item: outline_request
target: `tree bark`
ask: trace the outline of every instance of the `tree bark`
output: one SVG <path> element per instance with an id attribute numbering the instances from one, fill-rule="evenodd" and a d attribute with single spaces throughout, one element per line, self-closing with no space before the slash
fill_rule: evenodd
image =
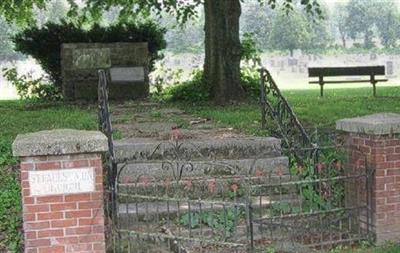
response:
<path id="1" fill-rule="evenodd" d="M 343 47 L 346 48 L 346 37 L 343 35 L 341 35 L 342 43 Z"/>
<path id="2" fill-rule="evenodd" d="M 240 0 L 205 0 L 204 4 L 205 14 L 205 53 L 204 74 L 205 80 L 209 86 L 212 99 L 218 104 L 225 104 L 235 100 L 240 100 L 244 95 L 244 91 L 241 86 L 240 75 L 241 47 L 239 35 L 239 21 L 241 13 L 241 9 Z"/>

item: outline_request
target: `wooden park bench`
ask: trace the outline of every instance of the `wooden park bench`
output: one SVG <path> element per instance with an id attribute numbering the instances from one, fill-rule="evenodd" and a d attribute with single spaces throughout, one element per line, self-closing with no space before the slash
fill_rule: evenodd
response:
<path id="1" fill-rule="evenodd" d="M 385 75 L 385 66 L 362 66 L 358 67 L 316 67 L 308 68 L 308 73 L 310 78 L 318 77 L 318 81 L 309 81 L 310 84 L 320 84 L 320 94 L 323 98 L 323 90 L 324 84 L 335 83 L 359 83 L 368 82 L 373 85 L 373 95 L 376 96 L 376 83 L 381 82 L 385 82 L 389 80 L 385 79 L 376 79 L 376 77 L 374 76 Z M 324 80 L 324 77 L 338 77 L 340 76 L 369 76 L 369 80 L 363 79 L 365 80 Z"/>

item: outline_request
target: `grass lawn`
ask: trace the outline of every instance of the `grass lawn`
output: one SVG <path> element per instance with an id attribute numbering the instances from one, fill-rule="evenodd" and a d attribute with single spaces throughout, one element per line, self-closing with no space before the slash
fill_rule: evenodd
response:
<path id="1" fill-rule="evenodd" d="M 59 104 L 35 104 L 16 101 L 0 101 L 0 224 L 0 252 L 7 249 L 13 252 L 17 251 L 21 237 L 19 230 L 21 219 L 20 192 L 17 174 L 13 166 L 16 162 L 11 153 L 11 145 L 17 134 L 55 128 L 96 129 L 97 125 L 96 119 L 95 106 L 87 107 Z M 334 127 L 335 120 L 346 117 L 351 117 L 379 112 L 400 112 L 400 87 L 390 87 L 386 88 L 378 88 L 378 93 L 381 97 L 371 98 L 371 88 L 334 90 L 326 89 L 324 98 L 319 98 L 319 90 L 303 91 L 284 91 L 285 95 L 302 121 L 309 126 L 317 125 Z M 189 106 L 183 107 L 188 111 L 214 120 L 222 125 L 237 128 L 251 134 L 262 134 L 258 130 L 260 126 L 260 115 L 258 105 L 255 103 L 250 105 L 246 104 L 224 107 L 217 107 L 209 105 Z M 382 248 L 373 248 L 349 251 L 343 250 L 333 252 L 359 253 L 363 252 L 372 253 L 400 253 L 400 247 L 396 245 L 389 245 Z"/>
<path id="2" fill-rule="evenodd" d="M 365 245 L 361 245 L 359 248 L 355 249 L 347 249 L 344 247 L 339 247 L 335 249 L 329 251 L 328 253 L 399 253 L 400 251 L 400 244 L 391 242 L 388 242 L 381 246 L 372 246 L 368 243 Z"/>
<path id="3" fill-rule="evenodd" d="M 325 97 L 319 98 L 319 90 L 293 90 L 282 91 L 285 96 L 305 127 L 328 127 L 334 129 L 335 121 L 339 119 L 359 116 L 382 112 L 395 112 L 400 113 L 400 87 L 378 87 L 378 97 L 375 98 L 371 96 L 372 88 L 342 89 L 325 89 Z M 260 125 L 260 109 L 257 103 L 252 104 L 243 104 L 221 107 L 217 107 L 210 105 L 200 105 L 189 108 L 186 105 L 185 109 L 200 116 L 212 119 L 224 126 L 228 126 L 236 128 L 250 134 L 266 134 L 259 131 Z"/>
<path id="4" fill-rule="evenodd" d="M 31 104 L 18 101 L 0 101 L 0 204 L 0 252 L 9 250 L 11 252 L 19 252 L 19 243 L 21 239 L 20 228 L 21 216 L 20 191 L 17 174 L 13 166 L 16 162 L 11 153 L 11 145 L 17 134 L 42 130 L 58 128 L 95 129 L 97 126 L 96 115 L 91 108 L 83 109 L 76 106 L 57 104 Z"/>

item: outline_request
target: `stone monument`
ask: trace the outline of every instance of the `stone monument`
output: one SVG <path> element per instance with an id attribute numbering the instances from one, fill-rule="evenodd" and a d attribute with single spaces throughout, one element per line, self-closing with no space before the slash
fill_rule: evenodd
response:
<path id="1" fill-rule="evenodd" d="M 62 87 L 64 97 L 68 100 L 97 100 L 97 94 L 98 78 L 97 69 L 108 69 L 110 74 L 109 95 L 110 99 L 134 99 L 147 97 L 149 93 L 149 77 L 148 79 L 149 70 L 148 43 L 77 43 L 69 44 L 62 44 L 61 55 L 62 78 L 63 82 Z"/>

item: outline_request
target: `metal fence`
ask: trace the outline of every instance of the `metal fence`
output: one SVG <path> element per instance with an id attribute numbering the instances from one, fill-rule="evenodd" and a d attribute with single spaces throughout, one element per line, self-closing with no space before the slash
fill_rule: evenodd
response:
<path id="1" fill-rule="evenodd" d="M 372 172 L 365 164 L 356 170 L 346 167 L 346 163 L 330 150 L 321 150 L 318 161 L 312 159 L 291 166 L 289 174 L 283 172 L 283 168 L 277 168 L 273 171 L 255 167 L 257 158 L 249 167 L 232 166 L 215 161 L 191 161 L 188 157 L 162 161 L 151 171 L 142 170 L 138 173 L 128 173 L 129 166 L 136 166 L 142 162 L 129 161 L 119 165 L 118 175 L 116 179 L 115 198 L 111 206 L 116 206 L 113 215 L 113 252 L 265 252 L 269 247 L 279 252 L 304 252 L 317 249 L 328 249 L 340 244 L 350 244 L 369 239 L 370 210 L 369 205 Z M 178 141 L 170 145 L 179 145 Z"/>
<path id="2" fill-rule="evenodd" d="M 154 159 L 147 157 L 147 161 L 158 160 L 150 169 L 138 169 L 145 161 L 116 161 L 114 153 L 107 95 L 107 73 L 100 70 L 99 93 L 100 126 L 109 138 L 110 151 L 108 155 L 107 181 L 105 198 L 107 207 L 109 252 L 265 252 L 269 249 L 279 252 L 310 252 L 314 250 L 329 249 L 337 245 L 356 243 L 361 240 L 368 240 L 370 228 L 370 197 L 371 181 L 373 170 L 366 164 L 359 164 L 357 168 L 347 162 L 342 154 L 347 144 L 338 141 L 335 135 L 326 133 L 322 134 L 326 140 L 320 142 L 337 145 L 321 147 L 320 145 L 308 147 L 286 146 L 287 155 L 296 154 L 296 159 L 292 159 L 289 168 L 275 167 L 275 169 L 258 167 L 256 162 L 263 157 L 254 157 L 252 162 L 246 165 L 233 165 L 217 160 L 209 159 L 210 156 L 201 152 L 196 153 L 197 159 L 192 159 L 193 154 L 183 153 L 181 140 L 172 138 L 170 142 L 172 153 L 167 156 Z"/>

